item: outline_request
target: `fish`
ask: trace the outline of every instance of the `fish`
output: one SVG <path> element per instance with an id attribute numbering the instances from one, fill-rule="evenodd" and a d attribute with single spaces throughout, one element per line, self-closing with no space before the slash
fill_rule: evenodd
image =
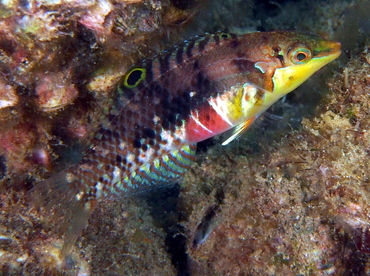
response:
<path id="1" fill-rule="evenodd" d="M 119 80 L 115 88 L 112 103 L 98 129 L 89 152 L 76 164 L 35 185 L 29 193 L 41 204 L 45 204 L 55 210 L 67 210 L 69 217 L 68 227 L 60 254 L 63 257 L 70 253 L 73 245 L 82 232 L 99 201 L 112 197 L 123 197 L 177 181 L 185 174 L 195 159 L 197 143 L 230 130 L 233 134 L 221 144 L 226 145 L 236 139 L 249 128 L 255 119 L 279 99 L 296 88 L 321 68 L 338 57 L 341 52 L 340 42 L 330 41 L 314 35 L 291 31 L 252 32 L 244 35 L 221 32 L 196 37 L 188 40 L 152 58 L 143 60 L 134 66 Z"/>

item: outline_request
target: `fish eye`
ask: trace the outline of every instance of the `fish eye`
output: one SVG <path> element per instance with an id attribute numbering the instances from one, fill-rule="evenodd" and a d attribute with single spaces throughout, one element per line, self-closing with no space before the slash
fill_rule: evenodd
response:
<path id="1" fill-rule="evenodd" d="M 310 59 L 312 55 L 310 50 L 306 48 L 298 48 L 290 52 L 290 61 L 295 64 L 302 64 L 309 60 Z"/>
<path id="2" fill-rule="evenodd" d="M 124 79 L 123 83 L 125 87 L 130 88 L 134 88 L 141 83 L 141 81 L 145 79 L 146 73 L 146 69 L 144 68 L 133 68 L 124 78 Z"/>

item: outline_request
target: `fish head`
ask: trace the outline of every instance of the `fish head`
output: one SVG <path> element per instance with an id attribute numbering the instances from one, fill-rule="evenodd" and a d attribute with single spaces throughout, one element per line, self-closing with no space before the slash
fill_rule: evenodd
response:
<path id="1" fill-rule="evenodd" d="M 315 35 L 305 34 L 294 32 L 282 32 L 276 37 L 279 39 L 272 43 L 272 45 L 276 45 L 279 50 L 275 55 L 280 61 L 281 67 L 275 69 L 272 78 L 273 87 L 272 92 L 275 96 L 279 98 L 292 91 L 308 79 L 313 74 L 321 68 L 338 57 L 341 52 L 341 45 L 339 42 L 329 41 Z"/>
<path id="2" fill-rule="evenodd" d="M 249 93 L 247 98 L 249 102 L 243 105 L 248 107 L 244 112 L 246 119 L 257 116 L 263 112 L 282 97 L 292 91 L 304 82 L 313 74 L 321 68 L 338 57 L 341 52 L 340 48 L 341 44 L 338 42 L 326 40 L 318 36 L 291 31 L 277 31 L 268 33 L 256 33 L 254 39 L 260 41 L 259 44 L 248 58 L 253 62 L 255 70 L 248 75 L 248 82 L 249 86 L 254 86 L 256 92 Z"/>

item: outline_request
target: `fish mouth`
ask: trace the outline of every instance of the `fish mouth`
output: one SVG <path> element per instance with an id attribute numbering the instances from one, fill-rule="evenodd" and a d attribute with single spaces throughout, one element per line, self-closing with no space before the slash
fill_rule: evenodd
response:
<path id="1" fill-rule="evenodd" d="M 318 51 L 316 52 L 315 50 L 313 56 L 316 57 L 325 57 L 329 59 L 330 61 L 336 59 L 341 53 L 341 44 L 340 42 L 332 41 L 325 41 L 325 43 L 322 48 Z"/>
<path id="2" fill-rule="evenodd" d="M 334 55 L 336 59 L 341 53 L 341 44 L 340 42 L 330 41 L 328 47 L 329 45 L 331 55 Z"/>

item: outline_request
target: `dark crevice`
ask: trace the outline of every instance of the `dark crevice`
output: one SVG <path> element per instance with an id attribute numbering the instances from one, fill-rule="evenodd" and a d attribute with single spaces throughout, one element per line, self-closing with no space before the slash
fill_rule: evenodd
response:
<path id="1" fill-rule="evenodd" d="M 214 138 L 210 138 L 208 139 L 207 139 L 198 143 L 197 144 L 197 148 L 196 153 L 198 154 L 202 153 L 206 153 L 209 148 L 215 145 L 215 143 Z"/>
<path id="2" fill-rule="evenodd" d="M 143 194 L 142 196 L 149 206 L 152 217 L 153 217 L 155 226 L 163 229 L 166 234 L 165 242 L 166 250 L 170 255 L 172 264 L 177 270 L 179 276 L 189 276 L 188 267 L 188 258 L 186 250 L 187 239 L 184 234 L 184 228 L 179 223 L 181 215 L 177 207 L 178 199 L 180 192 L 180 185 L 176 184 L 177 185 L 159 188 L 148 194 Z"/>
<path id="3" fill-rule="evenodd" d="M 171 0 L 171 3 L 177 8 L 181 10 L 185 10 L 189 9 L 194 8 L 199 1 L 195 0 Z"/>
<path id="4" fill-rule="evenodd" d="M 6 164 L 6 160 L 4 156 L 0 156 L 0 180 L 4 178 L 6 176 L 7 168 Z"/>
<path id="5" fill-rule="evenodd" d="M 363 276 L 368 275 L 366 272 L 366 261 L 369 255 L 370 251 L 368 248 L 368 242 L 366 238 L 364 240 L 364 232 L 366 236 L 367 230 L 360 229 L 356 229 L 349 233 L 337 227 L 333 222 L 329 221 L 322 221 L 323 224 L 329 224 L 331 229 L 332 237 L 335 242 L 336 246 L 335 254 L 333 254 L 332 259 L 339 258 L 338 262 L 344 265 L 345 269 L 343 270 L 341 275 L 346 276 Z M 323 264 L 323 268 L 325 269 L 325 264 Z"/>
<path id="6" fill-rule="evenodd" d="M 167 248 L 167 252 L 171 255 L 171 261 L 173 265 L 174 265 L 178 272 L 178 276 L 189 276 L 190 274 L 188 270 L 188 258 L 186 250 L 187 238 L 181 233 L 184 231 L 183 227 L 176 223 L 172 229 L 168 229 L 166 238 L 165 243 Z"/>

